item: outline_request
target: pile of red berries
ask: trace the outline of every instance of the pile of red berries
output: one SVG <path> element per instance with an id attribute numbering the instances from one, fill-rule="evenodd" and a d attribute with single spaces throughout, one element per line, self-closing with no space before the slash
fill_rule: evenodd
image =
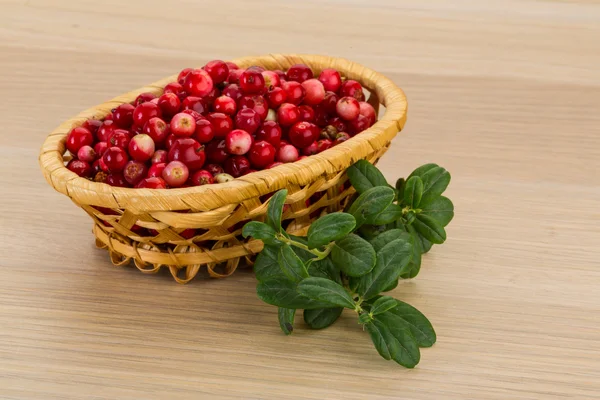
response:
<path id="1" fill-rule="evenodd" d="M 213 60 L 200 69 L 186 68 L 179 73 L 177 81 L 167 84 L 160 98 L 148 92 L 140 94 L 132 104 L 121 104 L 102 120 L 88 120 L 82 126 L 74 128 L 67 136 L 66 146 L 72 156 L 66 167 L 82 177 L 120 187 L 153 188 L 183 187 L 225 182 L 234 178 L 256 171 L 295 161 L 323 151 L 344 141 L 374 124 L 376 120 L 375 109 L 365 101 L 363 89 L 358 81 L 344 79 L 336 69 L 324 69 L 316 79 L 311 69 L 303 64 L 294 65 L 285 72 L 279 70 L 269 71 L 257 66 L 242 69 L 233 63 Z"/>

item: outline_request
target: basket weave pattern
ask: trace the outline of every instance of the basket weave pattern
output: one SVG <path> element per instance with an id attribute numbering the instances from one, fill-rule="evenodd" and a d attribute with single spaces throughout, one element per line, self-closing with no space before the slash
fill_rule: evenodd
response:
<path id="1" fill-rule="evenodd" d="M 404 93 L 388 78 L 363 66 L 344 59 L 312 55 L 268 55 L 234 60 L 240 67 L 259 65 L 269 69 L 286 69 L 295 63 L 306 63 L 317 75 L 323 68 L 337 68 L 346 78 L 360 81 L 370 93 L 367 101 L 378 110 L 381 102 L 386 108 L 385 113 L 375 125 L 349 140 L 321 153 L 297 162 L 250 174 L 223 184 L 163 190 L 119 188 L 81 178 L 65 167 L 65 139 L 70 130 L 90 118 L 101 119 L 119 104 L 132 102 L 139 93 L 150 92 L 159 95 L 166 84 L 176 80 L 175 75 L 123 95 L 85 111 L 62 124 L 49 135 L 42 147 L 39 160 L 46 180 L 58 191 L 68 196 L 93 218 L 97 246 L 108 249 L 113 265 L 126 265 L 133 259 L 136 267 L 146 273 L 155 273 L 166 267 L 178 283 L 190 282 L 205 266 L 210 277 L 227 277 L 236 270 L 242 257 L 251 265 L 253 255 L 262 249 L 262 241 L 244 239 L 241 235 L 243 224 L 251 220 L 264 220 L 270 194 L 284 187 L 289 190 L 283 217 L 288 233 L 304 233 L 312 221 L 324 213 L 340 210 L 355 191 L 347 183 L 345 170 L 360 158 L 375 163 L 384 154 L 393 138 L 405 126 L 407 105 Z M 195 229 L 195 236 L 187 239 L 180 235 L 187 229 Z"/>

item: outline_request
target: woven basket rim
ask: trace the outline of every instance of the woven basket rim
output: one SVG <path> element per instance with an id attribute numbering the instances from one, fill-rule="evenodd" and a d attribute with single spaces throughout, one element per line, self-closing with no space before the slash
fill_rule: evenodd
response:
<path id="1" fill-rule="evenodd" d="M 350 79 L 358 80 L 369 90 L 377 95 L 378 99 L 386 108 L 384 115 L 371 127 L 349 140 L 323 152 L 296 162 L 249 174 L 226 183 L 174 189 L 142 189 L 113 187 L 107 184 L 94 182 L 78 176 L 66 168 L 63 158 L 66 136 L 72 128 L 80 125 L 89 118 L 102 118 L 120 104 L 133 102 L 137 95 L 144 92 L 161 93 L 165 85 L 176 80 L 176 74 L 116 97 L 106 102 L 86 110 L 62 123 L 47 136 L 40 151 L 39 162 L 46 181 L 58 191 L 70 197 L 75 203 L 103 207 L 135 210 L 141 212 L 194 209 L 207 211 L 234 204 L 284 188 L 291 183 L 304 185 L 330 173 L 342 170 L 390 141 L 403 127 L 406 120 L 407 102 L 404 92 L 385 76 L 360 64 L 341 58 L 317 55 L 271 54 L 266 56 L 240 58 L 232 61 L 242 67 L 261 65 L 269 69 L 286 69 L 295 63 L 305 63 L 318 72 L 324 68 L 336 68 Z"/>

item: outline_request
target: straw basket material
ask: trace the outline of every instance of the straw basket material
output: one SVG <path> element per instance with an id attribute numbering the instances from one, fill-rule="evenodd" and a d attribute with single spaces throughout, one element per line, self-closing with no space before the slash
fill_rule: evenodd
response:
<path id="1" fill-rule="evenodd" d="M 349 140 L 319 154 L 311 156 L 300 161 L 249 174 L 226 183 L 186 188 L 162 190 L 121 188 L 94 182 L 78 176 L 65 167 L 66 154 L 65 139 L 70 130 L 91 118 L 101 119 L 120 103 L 130 103 L 142 92 L 162 93 L 163 86 L 177 79 L 175 75 L 125 94 L 85 111 L 63 123 L 48 136 L 43 145 L 39 159 L 46 180 L 58 191 L 68 196 L 93 218 L 97 246 L 109 250 L 111 261 L 116 265 L 125 265 L 132 259 L 136 267 L 146 273 L 155 273 L 166 266 L 177 282 L 186 283 L 195 277 L 204 266 L 211 277 L 224 277 L 233 273 L 243 257 L 251 264 L 253 255 L 262 249 L 262 241 L 246 240 L 241 236 L 242 225 L 249 220 L 264 220 L 270 194 L 282 188 L 289 189 L 283 218 L 290 233 L 305 232 L 310 223 L 321 214 L 341 210 L 354 191 L 347 183 L 345 170 L 357 160 L 366 159 L 374 163 L 385 153 L 395 135 L 403 128 L 406 119 L 407 103 L 404 93 L 388 78 L 359 64 L 340 58 L 312 55 L 273 55 L 233 60 L 241 67 L 258 65 L 271 70 L 279 69 L 284 70 L 296 63 L 306 63 L 317 74 L 324 68 L 337 68 L 345 77 L 359 81 L 370 93 L 368 100 L 378 112 L 380 103 L 385 107 L 385 113 L 375 125 Z M 188 239 L 179 235 L 189 228 L 195 229 L 195 237 Z"/>

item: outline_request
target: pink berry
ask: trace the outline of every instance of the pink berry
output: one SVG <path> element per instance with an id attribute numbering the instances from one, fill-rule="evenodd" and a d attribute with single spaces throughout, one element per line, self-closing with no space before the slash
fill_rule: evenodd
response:
<path id="1" fill-rule="evenodd" d="M 267 89 L 271 89 L 275 87 L 277 87 L 281 85 L 281 81 L 278 74 L 272 71 L 263 71 L 262 74 L 265 80 L 265 85 Z"/>
<path id="2" fill-rule="evenodd" d="M 166 183 L 162 178 L 158 177 L 149 177 L 151 178 L 146 178 L 140 181 L 135 187 L 138 188 L 159 189 L 164 189 L 168 188 Z"/>
<path id="3" fill-rule="evenodd" d="M 303 86 L 299 83 L 294 81 L 289 81 L 291 82 L 286 82 L 282 83 L 282 88 L 286 94 L 286 101 L 293 104 L 297 105 L 301 103 L 306 95 L 306 91 Z"/>
<path id="4" fill-rule="evenodd" d="M 112 186 L 119 187 L 128 187 L 128 184 L 123 175 L 121 172 L 113 172 L 107 175 L 105 183 L 106 183 Z"/>
<path id="5" fill-rule="evenodd" d="M 100 126 L 102 126 L 103 122 L 98 120 L 92 119 L 88 120 L 87 120 L 80 126 L 82 127 L 89 130 L 95 136 Z"/>
<path id="6" fill-rule="evenodd" d="M 248 67 L 248 70 L 255 71 L 261 73 L 265 71 L 265 69 L 264 67 L 253 65 L 255 66 L 252 66 Z"/>
<path id="7" fill-rule="evenodd" d="M 231 98 L 237 102 L 243 95 L 243 94 L 239 85 L 235 84 L 229 84 L 223 89 L 222 94 L 223 95 Z"/>
<path id="8" fill-rule="evenodd" d="M 164 169 L 166 166 L 166 162 L 158 162 L 160 163 L 153 164 L 149 169 L 147 173 L 147 178 L 154 177 L 162 177 L 162 173 Z"/>
<path id="9" fill-rule="evenodd" d="M 168 154 L 166 150 L 156 150 L 150 159 L 152 164 L 154 164 L 163 163 L 167 161 L 167 154 Z"/>
<path id="10" fill-rule="evenodd" d="M 97 155 L 95 151 L 92 147 L 88 145 L 84 145 L 78 150 L 77 154 L 77 158 L 82 161 L 88 162 L 89 163 L 93 163 L 95 160 Z"/>
<path id="11" fill-rule="evenodd" d="M 260 117 L 256 111 L 250 108 L 242 108 L 237 114 L 235 118 L 235 125 L 237 129 L 241 129 L 251 134 L 253 134 L 257 130 L 260 125 L 261 121 Z"/>
<path id="12" fill-rule="evenodd" d="M 306 93 L 304 99 L 304 103 L 310 105 L 314 105 L 318 104 L 324 100 L 325 94 L 325 90 L 323 84 L 318 80 L 313 78 L 306 80 L 301 84 L 304 89 Z"/>
<path id="13" fill-rule="evenodd" d="M 114 146 L 108 148 L 103 155 L 102 159 L 108 170 L 108 171 L 112 173 L 117 172 L 121 172 L 124 168 L 129 159 L 127 154 L 124 149 Z"/>
<path id="14" fill-rule="evenodd" d="M 369 126 L 373 125 L 377 119 L 375 110 L 372 105 L 366 102 L 362 101 L 360 103 L 359 101 L 360 115 L 362 115 L 369 119 Z"/>
<path id="15" fill-rule="evenodd" d="M 195 132 L 196 127 L 196 123 L 194 119 L 191 115 L 184 113 L 178 113 L 171 119 L 170 126 L 171 132 L 175 135 L 179 137 L 188 137 L 192 136 Z"/>
<path id="16" fill-rule="evenodd" d="M 242 73 L 239 79 L 241 90 L 246 94 L 260 94 L 264 92 L 265 88 L 265 80 L 261 72 L 252 69 L 248 69 Z"/>
<path id="17" fill-rule="evenodd" d="M 299 118 L 300 121 L 313 122 L 315 118 L 315 113 L 312 107 L 305 105 L 303 105 L 298 107 L 300 117 Z"/>
<path id="18" fill-rule="evenodd" d="M 205 96 L 211 92 L 214 86 L 213 81 L 210 75 L 205 71 L 201 69 L 196 69 L 189 72 L 186 76 L 182 85 L 187 93 L 193 96 L 197 96 L 201 97 Z"/>
<path id="19" fill-rule="evenodd" d="M 211 141 L 214 137 L 214 129 L 212 125 L 208 119 L 203 118 L 196 121 L 196 127 L 195 132 L 193 136 L 194 139 L 201 143 L 207 143 Z"/>
<path id="20" fill-rule="evenodd" d="M 316 140 L 309 145 L 303 148 L 302 151 L 304 155 L 309 156 L 313 155 L 318 153 L 318 146 Z"/>
<path id="21" fill-rule="evenodd" d="M 337 70 L 328 68 L 323 70 L 319 76 L 318 80 L 322 83 L 326 91 L 337 92 L 341 86 L 342 82 L 340 74 Z"/>
<path id="22" fill-rule="evenodd" d="M 129 131 L 122 129 L 116 129 L 109 139 L 108 143 L 110 146 L 114 146 L 119 147 L 126 150 L 132 137 L 132 135 Z"/>
<path id="23" fill-rule="evenodd" d="M 317 153 L 321 153 L 321 152 L 326 150 L 332 147 L 333 146 L 333 142 L 329 139 L 322 139 L 317 142 Z"/>
<path id="24" fill-rule="evenodd" d="M 268 91 L 266 95 L 266 99 L 268 104 L 270 108 L 276 108 L 285 102 L 287 98 L 287 93 L 280 87 L 274 87 Z"/>
<path id="25" fill-rule="evenodd" d="M 273 121 L 265 121 L 260 128 L 256 135 L 256 141 L 266 141 L 272 144 L 273 146 L 278 147 L 281 141 L 282 132 L 281 128 L 277 122 Z"/>
<path id="26" fill-rule="evenodd" d="M 359 133 L 369 128 L 370 124 L 369 118 L 366 117 L 362 115 L 358 115 L 354 120 L 349 121 L 348 125 L 348 129 L 351 134 L 354 135 Z"/>
<path id="27" fill-rule="evenodd" d="M 353 120 L 358 117 L 360 111 L 359 102 L 353 97 L 347 96 L 341 98 L 338 102 L 336 106 L 336 111 L 339 116 L 343 119 L 348 121 Z"/>
<path id="28" fill-rule="evenodd" d="M 224 171 L 222 167 L 220 165 L 216 164 L 209 164 L 205 166 L 205 170 L 212 174 L 212 176 L 214 176 L 220 173 L 223 173 Z"/>
<path id="29" fill-rule="evenodd" d="M 270 143 L 266 141 L 259 141 L 253 144 L 248 155 L 248 158 L 252 166 L 256 168 L 261 169 L 274 162 L 276 151 L 275 147 Z"/>
<path id="30" fill-rule="evenodd" d="M 74 159 L 67 164 L 67 168 L 71 171 L 78 175 L 78 176 L 87 178 L 92 176 L 93 170 L 91 166 L 88 162 L 80 160 Z"/>
<path id="31" fill-rule="evenodd" d="M 354 80 L 347 80 L 342 83 L 340 89 L 339 93 L 341 97 L 349 96 L 354 98 L 358 101 L 364 101 L 365 98 L 362 86 L 360 83 Z"/>
<path id="32" fill-rule="evenodd" d="M 225 183 L 230 181 L 234 179 L 234 177 L 229 174 L 225 173 L 220 173 L 214 176 L 214 181 L 217 183 Z"/>
<path id="33" fill-rule="evenodd" d="M 162 177 L 169 186 L 174 187 L 179 187 L 183 185 L 187 180 L 189 176 L 189 170 L 187 166 L 183 163 L 179 161 L 170 161 L 166 166 L 162 172 Z"/>
<path id="34" fill-rule="evenodd" d="M 130 185 L 134 186 L 138 184 L 141 180 L 145 178 L 148 172 L 148 167 L 143 163 L 138 161 L 130 160 L 125 166 L 123 173 L 124 178 Z"/>
<path id="35" fill-rule="evenodd" d="M 143 127 L 145 123 L 149 120 L 154 117 L 161 117 L 162 113 L 158 105 L 148 102 L 139 105 L 134 109 L 133 116 L 133 120 L 134 124 L 138 126 Z"/>
<path id="36" fill-rule="evenodd" d="M 149 102 L 156 98 L 156 97 L 157 96 L 152 93 L 148 92 L 144 92 L 144 93 L 139 94 L 134 101 L 134 106 L 147 102 Z"/>
<path id="37" fill-rule="evenodd" d="M 180 110 L 181 106 L 181 102 L 177 94 L 173 93 L 165 93 L 159 97 L 158 101 L 158 105 L 161 110 L 161 112 L 166 118 L 171 117 L 176 114 Z"/>
<path id="38" fill-rule="evenodd" d="M 207 144 L 206 149 L 206 155 L 209 162 L 217 164 L 221 164 L 227 159 L 228 155 L 227 151 L 225 149 L 225 140 L 221 139 L 216 139 Z"/>
<path id="39" fill-rule="evenodd" d="M 168 84 L 167 84 L 164 89 L 164 94 L 171 93 L 175 94 L 180 100 L 181 100 L 187 96 L 183 87 L 180 83 L 176 82 L 172 82 Z M 160 99 L 159 102 L 160 104 Z"/>
<path id="40" fill-rule="evenodd" d="M 294 124 L 299 121 L 300 115 L 298 107 L 292 104 L 288 103 L 283 103 L 279 108 L 277 112 L 277 119 L 279 124 L 286 127 Z"/>
<path id="41" fill-rule="evenodd" d="M 168 156 L 168 161 L 179 161 L 187 165 L 190 171 L 195 171 L 201 169 L 206 159 L 206 155 L 203 146 L 195 140 L 190 138 L 180 138 L 175 141 L 169 151 Z"/>
<path id="42" fill-rule="evenodd" d="M 297 161 L 299 156 L 298 149 L 292 145 L 288 144 L 283 146 L 282 146 L 277 149 L 276 156 L 277 161 L 284 163 L 288 163 Z"/>
<path id="43" fill-rule="evenodd" d="M 236 64 L 230 61 L 227 61 L 225 62 L 228 67 L 229 70 L 234 70 L 239 69 L 239 66 Z"/>
<path id="44" fill-rule="evenodd" d="M 226 151 L 230 154 L 239 155 L 243 155 L 247 153 L 250 149 L 253 143 L 253 139 L 251 135 L 247 132 L 241 129 L 235 129 L 227 134 L 225 141 Z"/>
<path id="45" fill-rule="evenodd" d="M 212 125 L 215 137 L 224 138 L 233 128 L 233 122 L 231 118 L 225 114 L 221 113 L 215 113 L 209 113 L 206 118 Z"/>
<path id="46" fill-rule="evenodd" d="M 199 186 L 214 183 L 214 179 L 212 174 L 209 171 L 205 170 L 199 170 L 194 173 L 191 178 L 191 183 L 195 186 Z"/>
<path id="47" fill-rule="evenodd" d="M 318 139 L 320 133 L 320 129 L 314 124 L 307 122 L 298 122 L 291 127 L 288 135 L 290 140 L 293 145 L 299 148 L 305 148 Z"/>
<path id="48" fill-rule="evenodd" d="M 66 146 L 70 153 L 76 156 L 80 148 L 86 145 L 92 145 L 94 140 L 92 133 L 88 129 L 81 127 L 76 127 L 71 130 L 67 136 L 66 141 Z"/>
<path id="49" fill-rule="evenodd" d="M 229 73 L 229 68 L 226 63 L 220 60 L 212 60 L 207 63 L 204 67 L 204 69 L 210 76 L 212 80 L 215 85 L 223 82 L 228 79 Z"/>
<path id="50" fill-rule="evenodd" d="M 224 168 L 225 172 L 236 178 L 243 175 L 247 174 L 249 171 L 251 166 L 247 158 L 241 155 L 230 156 L 226 161 L 225 159 Z"/>
<path id="51" fill-rule="evenodd" d="M 338 103 L 340 97 L 335 93 L 333 92 L 326 92 L 324 99 L 321 105 L 325 110 L 328 114 L 334 114 L 336 113 L 336 109 L 337 101 Z"/>
<path id="52" fill-rule="evenodd" d="M 301 83 L 309 79 L 313 78 L 313 73 L 311 69 L 307 65 L 303 64 L 296 64 L 291 66 L 288 70 L 286 74 L 286 79 L 289 81 L 295 81 Z"/>
<path id="53" fill-rule="evenodd" d="M 145 124 L 143 129 L 143 133 L 149 136 L 153 140 L 155 144 L 159 145 L 164 143 L 169 134 L 169 127 L 161 118 L 157 117 L 153 117 Z"/>
<path id="54" fill-rule="evenodd" d="M 178 74 L 177 81 L 178 83 L 183 85 L 184 82 L 186 77 L 193 69 L 191 68 L 185 68 Z"/>
<path id="55" fill-rule="evenodd" d="M 94 146 L 94 150 L 95 152 L 97 157 L 101 157 L 108 148 L 109 146 L 107 142 L 97 142 Z"/>
<path id="56" fill-rule="evenodd" d="M 235 100 L 228 96 L 223 95 L 218 97 L 213 104 L 213 111 L 223 113 L 227 115 L 234 115 L 237 109 L 237 105 Z"/>
<path id="57" fill-rule="evenodd" d="M 141 162 L 144 162 L 150 159 L 153 155 L 155 151 L 155 143 L 149 135 L 145 134 L 140 134 L 133 137 L 129 143 L 128 147 L 129 153 L 133 160 Z"/>
<path id="58" fill-rule="evenodd" d="M 267 116 L 269 107 L 264 97 L 260 95 L 256 95 L 250 96 L 246 95 L 248 96 L 244 96 L 238 100 L 238 105 L 240 110 L 247 108 L 253 109 L 259 116 L 260 120 L 264 120 Z"/>
<path id="59" fill-rule="evenodd" d="M 181 108 L 185 111 L 185 110 L 189 110 L 194 111 L 199 114 L 206 114 L 209 110 L 208 102 L 204 99 L 196 96 L 187 96 L 182 102 Z"/>

